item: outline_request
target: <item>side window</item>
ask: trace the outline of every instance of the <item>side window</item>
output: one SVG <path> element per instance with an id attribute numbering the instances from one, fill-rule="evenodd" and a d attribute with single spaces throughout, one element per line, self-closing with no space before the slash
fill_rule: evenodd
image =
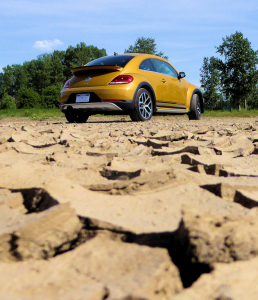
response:
<path id="1" fill-rule="evenodd" d="M 151 71 L 155 71 L 155 70 L 152 63 L 151 63 L 150 59 L 147 59 L 145 60 L 140 64 L 139 69 L 142 70 Z"/>
<path id="2" fill-rule="evenodd" d="M 177 78 L 178 76 L 177 72 L 174 69 L 174 68 L 165 62 L 157 59 L 151 59 L 151 61 L 155 67 L 156 71 L 159 73 L 161 73 L 167 75 L 172 76 Z"/>

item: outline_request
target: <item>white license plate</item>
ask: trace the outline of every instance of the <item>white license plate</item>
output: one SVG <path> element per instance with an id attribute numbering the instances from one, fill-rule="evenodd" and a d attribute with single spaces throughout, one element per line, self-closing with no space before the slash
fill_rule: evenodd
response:
<path id="1" fill-rule="evenodd" d="M 76 97 L 76 103 L 87 102 L 91 101 L 90 100 L 90 94 L 77 94 Z"/>

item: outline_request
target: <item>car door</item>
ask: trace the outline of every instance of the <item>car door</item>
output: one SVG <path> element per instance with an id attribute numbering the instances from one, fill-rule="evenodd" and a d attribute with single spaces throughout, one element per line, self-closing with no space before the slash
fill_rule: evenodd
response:
<path id="1" fill-rule="evenodd" d="M 154 90 L 156 99 L 156 103 L 158 103 L 162 101 L 163 93 L 163 84 L 161 80 L 161 74 L 157 73 L 155 68 L 150 59 L 146 59 L 142 61 L 139 67 L 139 74 L 143 75 L 148 81 L 151 85 Z"/>
<path id="2" fill-rule="evenodd" d="M 151 63 L 152 62 L 156 70 L 160 74 L 160 78 L 162 85 L 162 101 L 157 102 L 158 108 L 167 109 L 185 109 L 186 105 L 187 93 L 188 85 L 189 85 L 187 81 L 178 78 L 178 74 L 176 70 L 169 64 L 164 61 L 157 59 L 151 59 Z"/>

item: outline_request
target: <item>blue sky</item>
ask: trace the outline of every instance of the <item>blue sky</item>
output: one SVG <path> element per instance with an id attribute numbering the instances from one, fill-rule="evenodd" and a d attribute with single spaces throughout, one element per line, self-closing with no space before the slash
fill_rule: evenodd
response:
<path id="1" fill-rule="evenodd" d="M 222 38 L 240 30 L 250 41 L 253 49 L 258 50 L 258 0 L 248 0 L 205 0 L 197 0 L 193 1 L 187 0 L 176 1 L 170 0 L 157 1 L 137 0 L 97 0 L 93 1 L 83 0 L 10 0 L 6 1 L 0 0 L 0 69 L 8 65 L 22 63 L 36 58 L 43 53 L 50 53 L 54 50 L 66 50 L 69 45 L 75 46 L 80 42 L 106 49 L 108 54 L 115 52 L 122 53 L 140 37 L 148 37 L 155 38 L 157 50 L 163 52 L 178 71 L 185 71 L 187 75 L 186 79 L 192 83 L 199 85 L 200 76 L 199 76 L 204 57 L 216 55 L 215 46 L 219 46 L 222 42 Z"/>

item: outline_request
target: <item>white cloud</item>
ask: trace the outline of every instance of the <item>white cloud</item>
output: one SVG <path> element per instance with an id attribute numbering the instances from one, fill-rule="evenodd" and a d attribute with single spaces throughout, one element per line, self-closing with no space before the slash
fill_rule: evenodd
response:
<path id="1" fill-rule="evenodd" d="M 52 40 L 54 41 L 49 40 L 37 41 L 36 41 L 33 47 L 33 48 L 44 51 L 49 51 L 53 50 L 56 46 L 61 45 L 64 43 L 57 39 Z"/>

